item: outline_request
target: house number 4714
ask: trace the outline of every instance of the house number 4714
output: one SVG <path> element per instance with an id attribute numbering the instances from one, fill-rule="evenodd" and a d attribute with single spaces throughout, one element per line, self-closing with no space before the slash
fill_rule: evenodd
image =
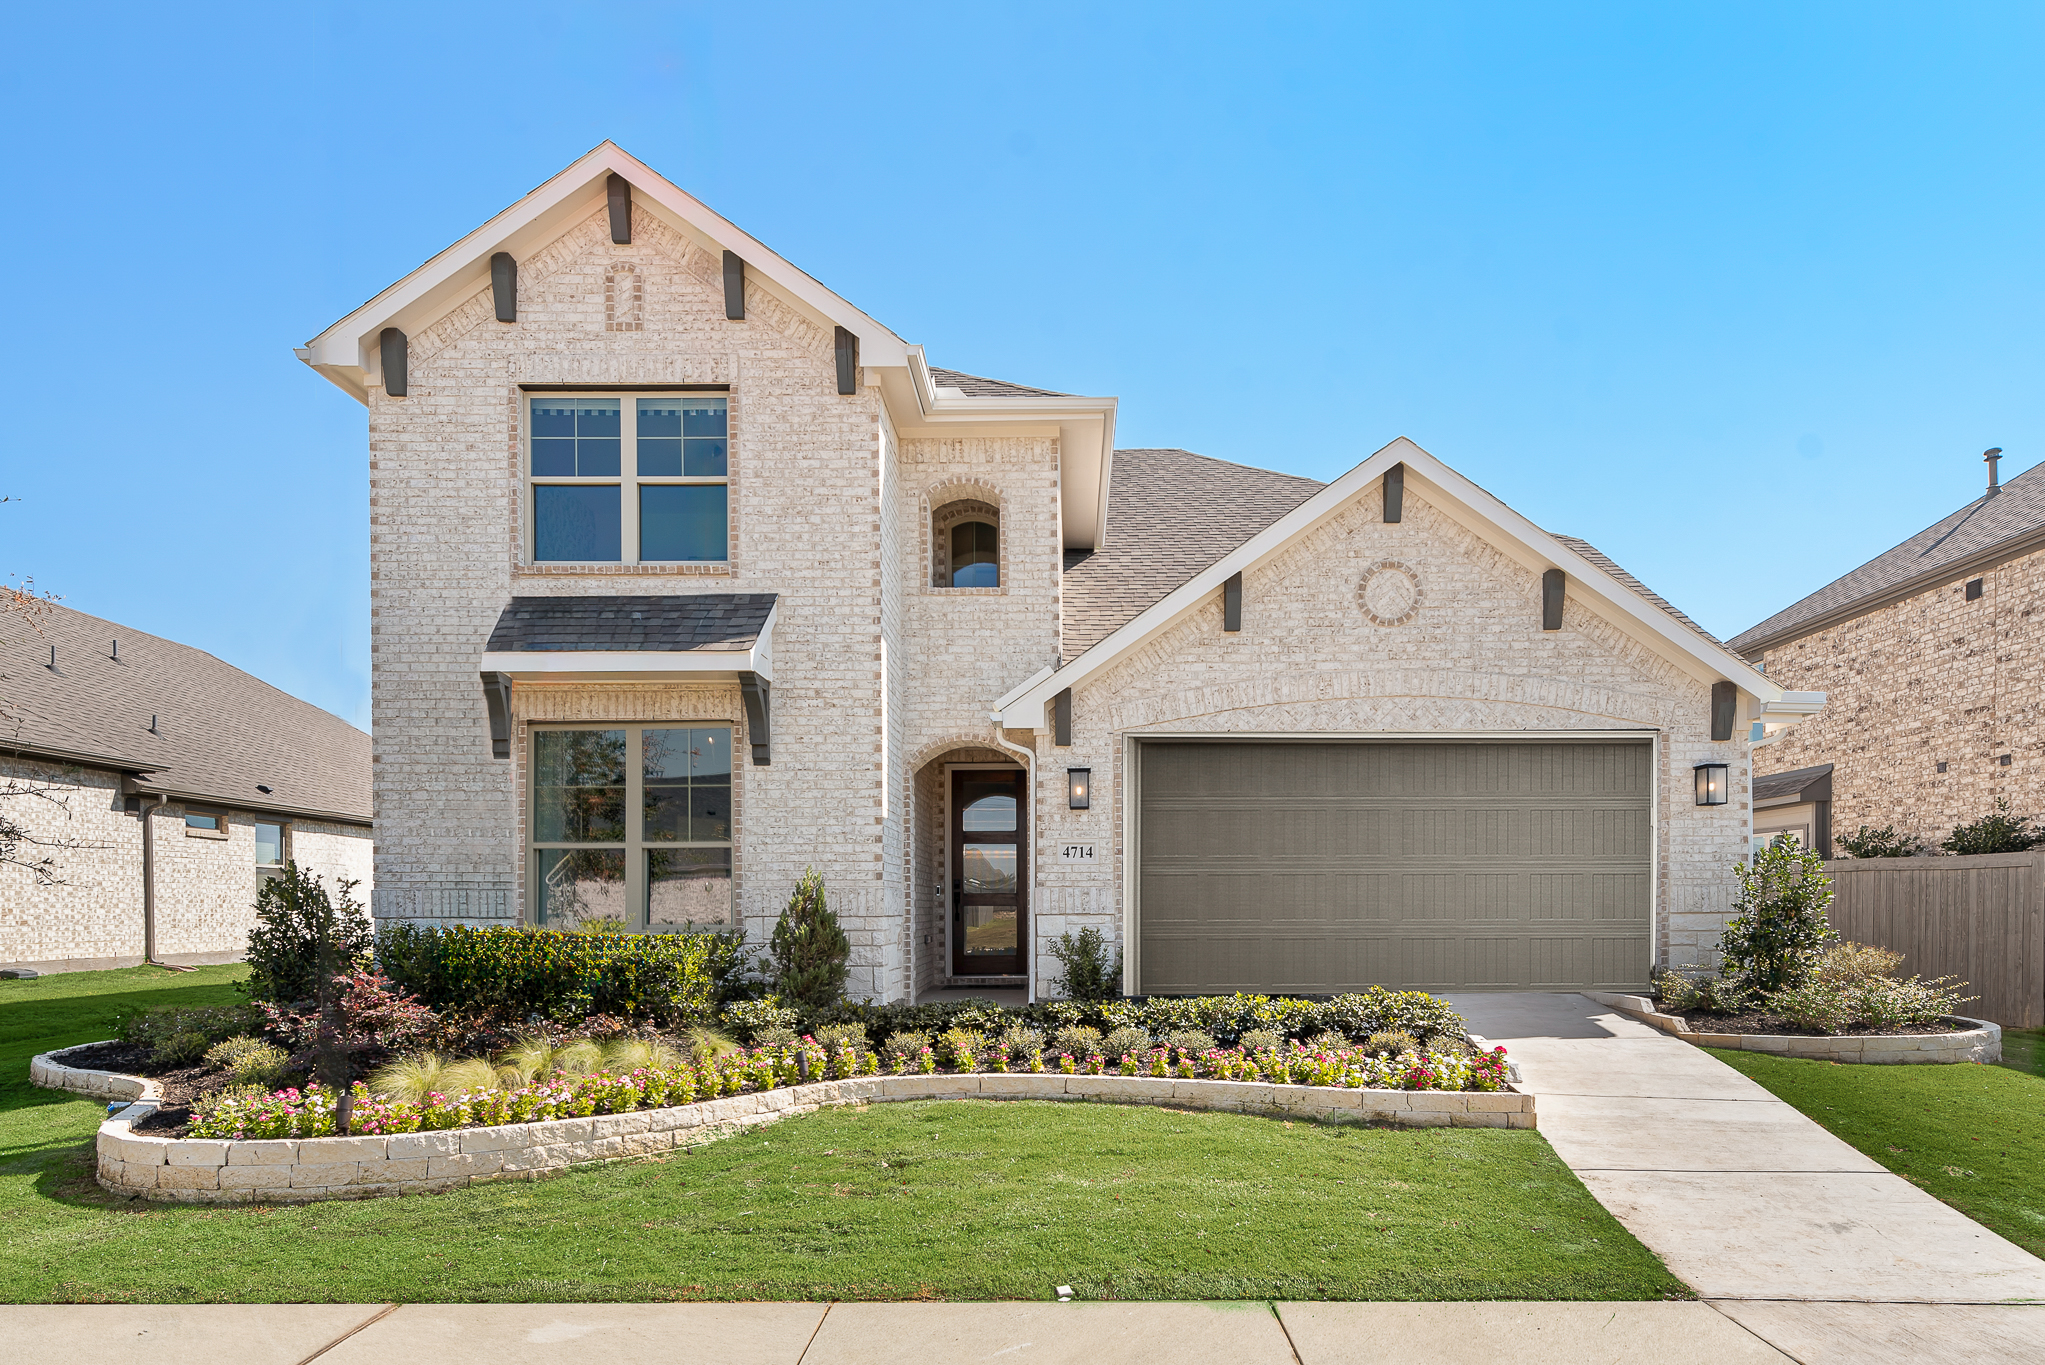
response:
<path id="1" fill-rule="evenodd" d="M 1064 863 L 1093 863 L 1097 861 L 1095 845 L 1090 842 L 1060 845 L 1060 861 Z"/>

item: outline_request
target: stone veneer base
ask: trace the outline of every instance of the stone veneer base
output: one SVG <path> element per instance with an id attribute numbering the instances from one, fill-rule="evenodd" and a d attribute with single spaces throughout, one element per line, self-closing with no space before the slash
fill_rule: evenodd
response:
<path id="1" fill-rule="evenodd" d="M 1387 1122 L 1405 1125 L 1534 1129 L 1535 1097 L 1518 1091 L 1468 1092 L 1361 1090 L 1243 1082 L 1043 1073 L 883 1076 L 822 1082 L 620 1114 L 378 1137 L 337 1137 L 248 1141 L 157 1138 L 134 1133 L 131 1126 L 157 1108 L 157 1086 L 144 1078 L 64 1066 L 67 1049 L 35 1057 L 30 1072 L 36 1085 L 136 1101 L 102 1123 L 97 1139 L 98 1181 L 110 1191 L 168 1202 L 296 1202 L 437 1192 L 497 1179 L 530 1179 L 584 1164 L 697 1146 L 754 1126 L 829 1107 L 917 1099 L 1034 1099 L 1170 1105 L 1333 1122 Z"/>
<path id="2" fill-rule="evenodd" d="M 1733 1034 L 1691 1031 L 1685 1018 L 1658 1012 L 1651 998 L 1634 995 L 1584 990 L 1584 996 L 1617 1009 L 1698 1046 L 1757 1051 L 1800 1058 L 1871 1064 L 1947 1064 L 1973 1062 L 1992 1063 L 2001 1060 L 2001 1028 L 1996 1023 L 1957 1016 L 1975 1028 L 1947 1033 L 1840 1036 Z"/>

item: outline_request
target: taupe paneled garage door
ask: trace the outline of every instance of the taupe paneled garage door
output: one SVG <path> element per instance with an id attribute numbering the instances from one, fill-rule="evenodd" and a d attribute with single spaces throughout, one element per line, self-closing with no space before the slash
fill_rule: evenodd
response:
<path id="1" fill-rule="evenodd" d="M 1640 987 L 1650 958 L 1652 748 L 1647 742 L 1200 742 L 1150 741 L 1139 744 L 1138 988 L 1146 994 L 1253 991 L 1338 992 L 1369 984 L 1425 989 L 1551 989 Z"/>

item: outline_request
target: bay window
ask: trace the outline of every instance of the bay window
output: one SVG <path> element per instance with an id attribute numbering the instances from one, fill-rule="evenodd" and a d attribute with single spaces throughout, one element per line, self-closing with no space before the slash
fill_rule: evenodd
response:
<path id="1" fill-rule="evenodd" d="M 602 728 L 534 727 L 531 736 L 531 899 L 533 922 L 544 928 L 569 928 L 602 923 L 633 932 L 724 930 L 732 927 L 732 732 L 729 726 L 638 724 Z"/>
<path id="2" fill-rule="evenodd" d="M 729 499 L 728 399 L 720 394 L 679 393 L 659 396 L 528 395 L 529 543 L 533 562 L 610 563 L 726 562 L 729 558 Z"/>

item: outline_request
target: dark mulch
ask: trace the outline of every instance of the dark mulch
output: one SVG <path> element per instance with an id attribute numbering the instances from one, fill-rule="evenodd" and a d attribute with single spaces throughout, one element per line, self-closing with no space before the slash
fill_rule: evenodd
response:
<path id="1" fill-rule="evenodd" d="M 1816 1037 L 1835 1036 L 1922 1035 L 1939 1034 L 1972 1029 L 1974 1025 L 1956 1019 L 1929 1025 L 1905 1024 L 1887 1027 L 1852 1027 L 1832 1033 L 1800 1026 L 1781 1017 L 1759 1012 L 1720 1014 L 1697 1011 L 1671 1011 L 1687 1022 L 1692 1031 L 1713 1033 L 1786 1035 Z"/>
<path id="2" fill-rule="evenodd" d="M 112 1042 L 71 1050 L 62 1060 L 68 1066 L 142 1076 L 155 1080 L 162 1090 L 161 1106 L 134 1126 L 135 1131 L 170 1137 L 184 1136 L 191 1119 L 193 1102 L 203 1095 L 224 1087 L 228 1082 L 224 1072 L 202 1065 L 166 1069 L 151 1064 L 149 1049 L 121 1042 Z"/>

